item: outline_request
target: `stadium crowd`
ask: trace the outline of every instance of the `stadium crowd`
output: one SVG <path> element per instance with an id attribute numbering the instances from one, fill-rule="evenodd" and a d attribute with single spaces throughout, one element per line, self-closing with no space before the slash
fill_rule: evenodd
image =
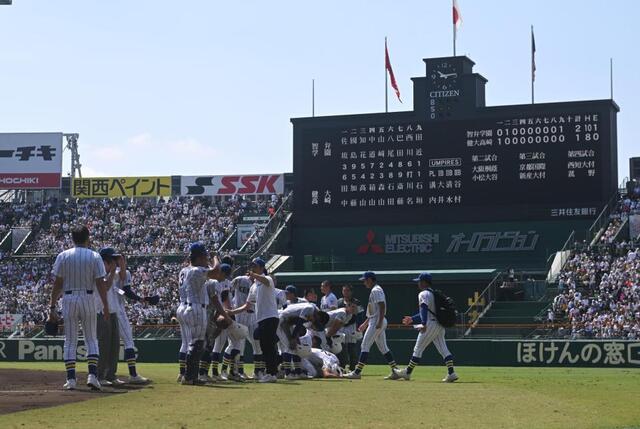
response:
<path id="1" fill-rule="evenodd" d="M 117 199 L 83 200 L 66 202 L 50 203 L 48 211 L 48 227 L 39 230 L 27 249 L 27 254 L 56 254 L 72 245 L 69 233 L 72 223 L 82 223 L 90 228 L 92 236 L 92 244 L 97 248 L 107 245 L 114 247 L 129 255 L 170 254 L 183 253 L 191 242 L 202 240 L 210 249 L 217 249 L 233 231 L 244 213 L 249 212 L 269 215 L 277 209 L 283 199 L 278 196 L 253 201 L 238 196 L 227 201 L 216 202 L 208 198 L 193 198 L 179 197 L 162 200 L 143 199 L 137 200 Z"/>
<path id="2" fill-rule="evenodd" d="M 549 323 L 555 320 L 567 320 L 571 326 L 567 329 L 561 327 L 558 333 L 575 338 L 607 338 L 640 339 L 640 251 L 637 247 L 637 237 L 631 237 L 630 241 L 617 240 L 618 233 L 630 214 L 640 214 L 640 195 L 634 191 L 621 198 L 616 208 L 610 217 L 610 222 L 599 237 L 597 245 L 591 246 L 586 243 L 581 243 L 572 254 L 558 278 L 559 293 L 554 299 L 548 318 Z"/>

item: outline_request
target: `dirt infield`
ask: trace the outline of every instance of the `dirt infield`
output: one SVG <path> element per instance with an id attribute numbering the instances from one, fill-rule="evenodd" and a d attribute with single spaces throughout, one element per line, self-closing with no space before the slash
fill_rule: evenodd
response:
<path id="1" fill-rule="evenodd" d="M 93 392 L 85 385 L 86 373 L 78 373 L 78 388 L 74 391 L 64 391 L 62 387 L 65 378 L 64 371 L 47 371 L 12 369 L 0 369 L 0 415 L 25 410 L 55 406 L 92 399 L 105 395 L 125 393 L 129 390 L 139 389 L 140 387 L 129 386 L 118 389 L 110 389 L 106 388 L 101 392 Z"/>

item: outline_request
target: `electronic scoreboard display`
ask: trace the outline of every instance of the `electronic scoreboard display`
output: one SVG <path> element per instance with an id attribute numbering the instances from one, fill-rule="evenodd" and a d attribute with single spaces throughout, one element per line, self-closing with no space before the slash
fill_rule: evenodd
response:
<path id="1" fill-rule="evenodd" d="M 296 124 L 294 151 L 294 195 L 297 223 L 303 225 L 333 225 L 460 222 L 514 220 L 540 220 L 596 217 L 616 185 L 612 175 L 615 153 L 612 147 L 612 110 L 597 103 L 582 102 L 534 106 L 527 111 L 520 106 L 512 111 L 505 107 L 484 109 L 476 118 L 438 121 L 414 120 L 415 115 L 394 114 L 324 118 Z"/>

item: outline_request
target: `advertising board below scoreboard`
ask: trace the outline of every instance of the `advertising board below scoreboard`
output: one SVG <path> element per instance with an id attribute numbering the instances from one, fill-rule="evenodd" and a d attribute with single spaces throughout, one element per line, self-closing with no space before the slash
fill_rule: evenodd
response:
<path id="1" fill-rule="evenodd" d="M 61 187 L 62 159 L 62 149 L 63 133 L 0 133 L 0 189 L 56 189 Z"/>

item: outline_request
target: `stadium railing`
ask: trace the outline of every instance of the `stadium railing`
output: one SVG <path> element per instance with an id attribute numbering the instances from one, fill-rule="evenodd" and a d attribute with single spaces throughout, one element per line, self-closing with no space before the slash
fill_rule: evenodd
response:
<path id="1" fill-rule="evenodd" d="M 497 296 L 497 289 L 499 286 L 499 282 L 505 273 L 499 272 L 479 295 L 475 299 L 466 311 L 460 315 L 461 319 L 459 324 L 465 329 L 464 336 L 469 335 L 472 329 L 476 326 L 478 321 L 491 307 Z M 478 307 L 481 307 L 481 311 L 478 312 Z"/>

